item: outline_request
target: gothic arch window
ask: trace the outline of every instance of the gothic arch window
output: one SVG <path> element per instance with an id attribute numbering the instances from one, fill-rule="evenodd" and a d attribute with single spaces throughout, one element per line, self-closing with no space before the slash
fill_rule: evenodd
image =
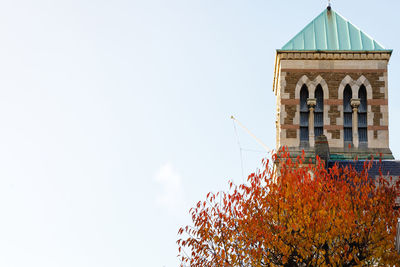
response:
<path id="1" fill-rule="evenodd" d="M 318 85 L 315 91 L 316 104 L 314 112 L 314 133 L 315 137 L 317 137 L 323 134 L 323 112 L 324 108 L 323 97 L 323 90 L 321 86 L 322 85 Z"/>
<path id="2" fill-rule="evenodd" d="M 305 145 L 308 143 L 309 139 L 309 111 L 307 103 L 307 100 L 309 96 L 308 87 L 305 85 L 303 85 L 300 92 L 300 143 Z"/>
<path id="3" fill-rule="evenodd" d="M 358 109 L 358 128 L 359 142 L 361 143 L 365 143 L 368 141 L 367 136 L 367 96 L 366 87 L 363 85 L 361 85 L 358 93 L 358 97 L 360 100 L 360 105 Z"/>
<path id="4" fill-rule="evenodd" d="M 343 120 L 344 124 L 344 138 L 345 146 L 352 143 L 352 109 L 351 105 L 352 91 L 350 85 L 346 85 L 346 86 L 343 93 L 343 114 L 344 116 Z"/>

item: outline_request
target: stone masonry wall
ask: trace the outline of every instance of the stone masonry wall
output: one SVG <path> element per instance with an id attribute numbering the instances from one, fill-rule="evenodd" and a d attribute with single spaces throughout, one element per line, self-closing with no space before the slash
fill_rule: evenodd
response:
<path id="1" fill-rule="evenodd" d="M 368 102 L 368 132 L 372 132 L 368 136 L 368 138 L 372 137 L 377 140 L 380 136 L 379 132 L 387 131 L 387 122 L 382 121 L 387 119 L 387 104 L 386 79 L 387 75 L 385 70 L 363 71 L 349 71 L 315 70 L 311 71 L 297 70 L 282 70 L 282 75 L 284 78 L 284 86 L 281 87 L 281 108 L 282 112 L 280 121 L 282 129 L 287 129 L 281 132 L 284 136 L 280 136 L 286 139 L 299 139 L 299 99 L 296 95 L 296 87 L 303 76 L 305 76 L 311 81 L 315 81 L 319 75 L 325 81 L 329 92 L 329 99 L 324 98 L 324 112 L 326 112 L 324 122 L 324 133 L 327 135 L 328 139 L 337 140 L 336 144 L 339 144 L 339 140 L 343 140 L 343 111 L 342 106 L 343 100 L 340 96 L 339 89 L 346 76 L 350 76 L 351 80 L 357 81 L 362 76 L 364 76 L 372 88 L 372 92 L 367 96 Z"/>

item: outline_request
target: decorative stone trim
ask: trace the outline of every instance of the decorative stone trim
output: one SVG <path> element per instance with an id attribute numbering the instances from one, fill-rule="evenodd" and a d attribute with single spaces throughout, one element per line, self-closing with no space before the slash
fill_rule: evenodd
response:
<path id="1" fill-rule="evenodd" d="M 308 98 L 307 100 L 307 104 L 309 107 L 310 108 L 314 108 L 316 105 L 316 99 L 314 98 Z"/>
<path id="2" fill-rule="evenodd" d="M 388 105 L 388 100 L 386 99 L 368 99 L 367 102 L 368 105 Z"/>
<path id="3" fill-rule="evenodd" d="M 329 98 L 329 91 L 328 86 L 325 80 L 319 75 L 312 81 L 305 75 L 303 75 L 299 80 L 296 86 L 295 91 L 295 98 L 298 99 L 300 98 L 300 91 L 302 87 L 304 84 L 308 87 L 309 93 L 309 98 L 314 98 L 315 89 L 320 84 L 323 90 L 324 98 L 325 99 Z"/>
<path id="4" fill-rule="evenodd" d="M 338 99 L 343 99 L 343 92 L 347 84 L 348 86 L 349 84 L 352 90 L 352 98 L 356 99 L 357 97 L 358 99 L 358 92 L 361 85 L 364 85 L 366 89 L 367 93 L 367 99 L 372 99 L 373 94 L 372 91 L 372 87 L 370 83 L 367 78 L 363 75 L 360 76 L 357 80 L 353 80 L 348 74 L 342 81 L 339 86 L 338 93 Z"/>
<path id="5" fill-rule="evenodd" d="M 368 126 L 368 130 L 375 130 L 373 131 L 380 130 L 388 130 L 388 126 Z"/>
<path id="6" fill-rule="evenodd" d="M 354 109 L 358 109 L 358 108 L 360 105 L 360 99 L 356 98 L 358 99 L 351 99 L 350 104 L 353 108 Z"/>
<path id="7" fill-rule="evenodd" d="M 281 129 L 300 129 L 300 126 L 297 124 L 281 124 Z"/>
<path id="8" fill-rule="evenodd" d="M 281 99 L 281 105 L 298 105 L 300 104 L 300 100 L 298 99 Z"/>
<path id="9" fill-rule="evenodd" d="M 387 71 L 387 69 L 303 69 L 299 68 L 295 69 L 283 68 L 280 70 L 283 72 L 307 72 L 326 73 L 373 73 L 382 72 L 386 73 Z"/>
<path id="10" fill-rule="evenodd" d="M 322 59 L 329 60 L 350 60 L 354 59 L 363 60 L 374 60 L 372 59 L 381 60 L 389 60 L 391 56 L 392 51 L 372 52 L 349 52 L 345 51 L 329 52 L 325 52 L 321 51 L 317 52 L 313 51 L 305 51 L 297 52 L 281 51 L 277 50 L 277 59 L 280 60 L 288 59 L 293 60 L 306 60 L 304 59 L 311 60 L 315 59 L 318 60 Z"/>

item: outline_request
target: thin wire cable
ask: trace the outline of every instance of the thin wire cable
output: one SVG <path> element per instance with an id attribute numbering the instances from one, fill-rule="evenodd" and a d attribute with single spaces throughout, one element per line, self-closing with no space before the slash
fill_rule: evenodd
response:
<path id="1" fill-rule="evenodd" d="M 237 141 L 240 153 L 241 169 L 242 177 L 242 181 L 244 184 L 244 173 L 243 160 L 242 149 L 239 139 L 239 137 L 236 125 L 234 120 L 232 120 L 234 128 L 235 133 L 237 138 Z"/>
<path id="2" fill-rule="evenodd" d="M 254 138 L 254 140 L 258 142 L 261 146 L 265 148 L 267 152 L 269 152 L 272 150 L 267 146 L 255 135 L 246 127 L 238 120 L 232 115 L 231 118 L 232 120 L 236 121 L 238 125 L 242 127 L 248 134 Z"/>

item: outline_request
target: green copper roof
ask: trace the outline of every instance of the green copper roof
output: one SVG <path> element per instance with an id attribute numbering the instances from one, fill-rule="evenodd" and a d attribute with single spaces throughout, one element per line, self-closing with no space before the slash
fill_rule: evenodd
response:
<path id="1" fill-rule="evenodd" d="M 339 14 L 331 9 L 326 9 L 310 23 L 299 33 L 285 45 L 283 46 L 281 50 L 286 51 L 313 51 L 317 50 L 328 51 L 391 51 L 386 49 L 368 35 L 363 32 Z"/>

